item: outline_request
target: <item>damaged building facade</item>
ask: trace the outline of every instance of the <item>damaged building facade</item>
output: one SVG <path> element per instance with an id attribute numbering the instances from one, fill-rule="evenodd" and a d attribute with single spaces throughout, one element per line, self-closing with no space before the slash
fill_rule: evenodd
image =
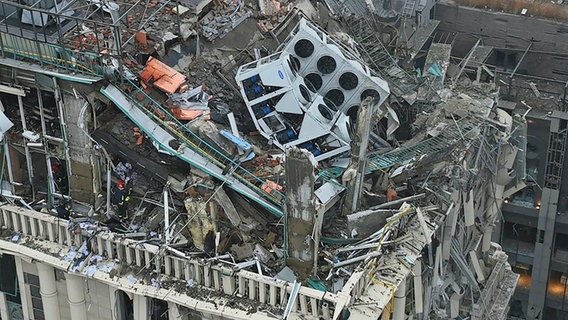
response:
<path id="1" fill-rule="evenodd" d="M 0 130 L 2 134 L 2 193 L 0 211 L 0 319 L 405 319 L 506 319 L 510 316 L 537 320 L 551 314 L 550 283 L 565 283 L 558 255 L 562 256 L 562 233 L 554 233 L 562 221 L 563 175 L 567 122 L 566 91 L 542 74 L 530 79 L 523 58 L 534 59 L 540 48 L 504 52 L 496 44 L 448 33 L 454 22 L 435 13 L 453 7 L 428 1 L 326 1 L 322 3 L 265 1 L 70 1 L 16 2 L 0 0 Z M 520 250 L 531 236 L 534 264 Z M 117 192 L 129 195 L 116 202 Z M 527 279 L 532 292 L 524 291 Z"/>

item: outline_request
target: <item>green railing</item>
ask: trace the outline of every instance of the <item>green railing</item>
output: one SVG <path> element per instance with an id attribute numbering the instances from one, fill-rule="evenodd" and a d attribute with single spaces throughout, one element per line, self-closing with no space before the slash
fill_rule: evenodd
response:
<path id="1" fill-rule="evenodd" d="M 229 174 L 254 191 L 260 196 L 279 208 L 281 208 L 285 197 L 283 193 L 275 189 L 265 181 L 255 175 L 242 167 L 239 162 L 235 161 L 206 142 L 172 115 L 168 110 L 163 107 L 145 92 L 135 83 L 129 79 L 124 79 L 123 85 L 115 84 L 126 96 L 143 95 L 145 101 L 141 102 L 133 98 L 129 100 L 144 112 L 160 126 L 178 138 L 183 143 L 191 148 L 191 150 L 204 157 Z M 124 85 L 129 86 L 130 94 L 123 91 Z M 280 211 L 277 215 L 281 215 Z M 269 192 L 264 191 L 269 190 Z"/>
<path id="2" fill-rule="evenodd" d="M 65 48 L 58 45 L 34 40 L 0 31 L 0 51 L 3 57 L 12 58 L 16 59 L 21 58 L 33 60 L 37 62 L 55 67 L 58 71 L 62 70 L 89 75 L 98 76 L 103 76 L 103 68 L 101 64 L 99 55 L 92 53 L 82 52 Z"/>

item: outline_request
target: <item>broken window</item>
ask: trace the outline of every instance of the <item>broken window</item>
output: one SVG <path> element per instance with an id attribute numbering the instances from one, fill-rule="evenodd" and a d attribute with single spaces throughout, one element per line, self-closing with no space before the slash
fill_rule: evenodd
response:
<path id="1" fill-rule="evenodd" d="M 32 305 L 33 318 L 36 320 L 41 320 L 45 319 L 42 300 L 41 295 L 39 277 L 36 275 L 30 273 L 24 272 L 24 283 L 29 287 Z"/>
<path id="2" fill-rule="evenodd" d="M 117 320 L 134 320 L 133 302 L 131 298 L 122 290 L 118 290 L 115 292 L 116 304 L 116 308 Z"/>
<path id="3" fill-rule="evenodd" d="M 0 291 L 5 294 L 8 310 L 10 315 L 14 315 L 14 318 L 18 317 L 23 320 L 23 314 L 19 287 L 14 256 L 6 254 L 2 254 L 0 257 Z"/>
<path id="4" fill-rule="evenodd" d="M 153 298 L 151 299 L 150 312 L 150 320 L 167 320 L 169 319 L 168 308 L 168 304 L 166 301 Z"/>

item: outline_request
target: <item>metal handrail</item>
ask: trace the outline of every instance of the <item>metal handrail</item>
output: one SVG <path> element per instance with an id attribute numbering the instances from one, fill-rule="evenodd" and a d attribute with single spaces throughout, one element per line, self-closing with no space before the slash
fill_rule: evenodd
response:
<path id="1" fill-rule="evenodd" d="M 261 179 L 242 167 L 239 162 L 235 161 L 210 145 L 177 119 L 166 109 L 162 106 L 139 87 L 131 79 L 123 79 L 135 90 L 143 94 L 145 98 L 168 117 L 168 120 L 177 125 L 176 128 L 163 120 L 145 106 L 140 103 L 135 99 L 131 99 L 136 105 L 169 131 L 189 145 L 192 149 L 213 162 L 222 169 L 231 166 L 233 174 L 237 179 L 254 190 L 259 194 L 268 199 L 278 206 L 282 206 L 285 195 L 271 186 Z M 264 192 L 262 187 L 270 188 L 276 196 Z M 261 186 L 260 188 L 245 177 L 249 177 Z M 122 89 L 117 87 L 122 92 L 127 95 Z M 181 127 L 185 134 L 179 130 Z M 207 148 L 210 152 L 203 150 Z"/>

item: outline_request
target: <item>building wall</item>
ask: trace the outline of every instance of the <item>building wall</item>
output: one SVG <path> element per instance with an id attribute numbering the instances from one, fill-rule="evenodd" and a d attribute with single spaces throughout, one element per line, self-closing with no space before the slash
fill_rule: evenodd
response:
<path id="1" fill-rule="evenodd" d="M 220 320 L 220 317 L 200 312 L 168 302 L 157 300 L 167 305 L 167 313 L 163 315 L 163 309 L 159 312 L 152 309 L 152 298 L 132 293 L 127 293 L 116 287 L 82 276 L 79 281 L 83 281 L 85 304 L 87 319 L 100 320 L 123 320 L 134 319 L 138 320 L 151 319 L 198 320 Z M 33 308 L 43 305 L 44 301 L 39 306 L 38 303 L 42 299 L 34 301 L 31 286 L 29 279 L 33 278 L 32 282 L 37 281 L 40 275 L 37 266 L 38 262 L 27 257 L 16 257 L 14 267 L 20 289 L 21 301 L 23 312 L 23 319 L 29 320 L 44 319 L 50 320 L 46 314 L 34 313 Z M 63 270 L 54 269 L 60 315 L 55 316 L 57 320 L 78 320 L 77 316 L 72 315 L 70 307 L 66 279 L 69 274 Z M 0 320 L 10 320 L 10 316 L 5 294 L 0 291 Z M 126 299 L 120 302 L 116 295 L 119 292 L 123 293 Z M 129 312 L 125 303 L 131 303 L 131 308 Z M 1 270 L 0 277 L 2 277 L 2 273 L 7 274 L 6 270 Z M 131 312 L 130 317 L 126 313 Z M 161 317 L 156 315 L 160 313 Z"/>
<path id="2" fill-rule="evenodd" d="M 527 159 L 527 171 L 532 172 L 537 184 L 527 187 L 511 197 L 506 205 L 502 207 L 504 220 L 501 236 L 501 242 L 504 249 L 509 255 L 509 260 L 515 271 L 521 275 L 512 303 L 511 311 L 513 316 L 527 317 L 527 319 L 537 319 L 539 312 L 546 319 L 568 319 L 568 315 L 560 310 L 568 308 L 568 286 L 565 280 L 568 275 L 568 232 L 566 228 L 566 215 L 562 214 L 559 208 L 549 213 L 555 218 L 554 226 L 548 226 L 544 229 L 540 221 L 549 206 L 545 203 L 547 198 L 538 186 L 545 187 L 545 174 L 550 132 L 553 128 L 551 121 L 552 117 L 541 111 L 536 110 L 529 115 Z M 550 245 L 550 255 L 547 260 L 538 255 L 543 251 L 539 246 L 539 241 L 541 229 L 552 238 Z M 544 294 L 545 298 L 542 307 L 537 302 L 533 307 L 540 311 L 530 314 L 531 301 L 539 300 Z M 563 182 L 559 190 L 565 190 L 567 184 Z M 568 150 L 564 151 L 564 159 L 568 155 Z M 564 160 L 564 171 L 568 166 Z M 566 191 L 560 191 L 561 196 Z"/>
<path id="3" fill-rule="evenodd" d="M 483 10 L 441 3 L 437 3 L 435 10 L 435 19 L 440 20 L 437 32 L 446 33 L 453 33 L 457 34 L 452 50 L 453 55 L 463 57 L 468 53 L 478 39 L 482 40 L 481 45 L 499 48 L 508 48 L 517 50 L 517 62 L 530 43 L 532 43 L 529 54 L 525 57 L 526 61 L 518 68 L 524 73 L 548 78 L 568 80 L 568 66 L 566 53 L 568 52 L 568 26 L 558 22 L 527 16 L 523 16 Z"/>

